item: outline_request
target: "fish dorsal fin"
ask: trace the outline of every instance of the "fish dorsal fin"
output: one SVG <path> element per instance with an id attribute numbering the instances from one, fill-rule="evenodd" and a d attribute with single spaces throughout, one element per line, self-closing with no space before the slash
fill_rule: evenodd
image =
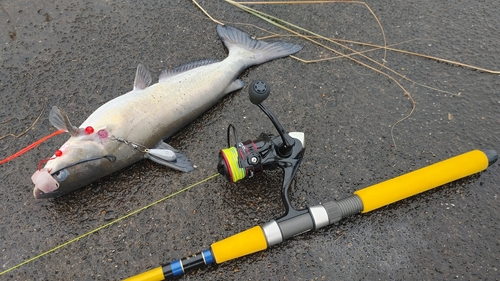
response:
<path id="1" fill-rule="evenodd" d="M 136 75 L 134 83 L 134 90 L 141 90 L 146 88 L 151 84 L 152 80 L 151 75 L 149 71 L 143 64 L 139 64 L 137 68 Z"/>
<path id="2" fill-rule="evenodd" d="M 69 119 L 65 113 L 57 108 L 56 106 L 53 106 L 49 114 L 49 122 L 55 127 L 59 130 L 63 130 L 68 132 L 72 136 L 77 136 L 78 134 L 78 128 L 77 128 L 70 123 Z"/>
<path id="3" fill-rule="evenodd" d="M 174 68 L 172 69 L 166 69 L 161 72 L 159 78 L 159 82 L 165 81 L 166 80 L 181 73 L 203 66 L 219 62 L 219 60 L 213 59 L 204 59 L 206 60 L 202 60 L 190 62 Z"/>

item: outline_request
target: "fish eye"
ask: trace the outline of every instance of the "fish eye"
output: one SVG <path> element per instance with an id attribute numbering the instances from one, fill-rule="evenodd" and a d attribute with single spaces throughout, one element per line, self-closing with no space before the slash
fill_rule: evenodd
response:
<path id="1" fill-rule="evenodd" d="M 53 174 L 54 178 L 59 182 L 61 182 L 65 180 L 69 174 L 68 170 L 67 169 L 63 169 L 58 171 Z"/>

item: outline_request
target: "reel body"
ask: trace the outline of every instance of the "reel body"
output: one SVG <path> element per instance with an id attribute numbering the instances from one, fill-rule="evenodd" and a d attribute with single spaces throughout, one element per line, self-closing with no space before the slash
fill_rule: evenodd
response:
<path id="1" fill-rule="evenodd" d="M 278 220 L 288 219 L 308 210 L 295 210 L 291 204 L 288 194 L 289 187 L 297 171 L 305 151 L 305 140 L 304 133 L 300 132 L 286 132 L 272 112 L 260 103 L 269 95 L 269 88 L 263 81 L 255 81 L 250 86 L 250 100 L 260 108 L 270 119 L 278 131 L 278 137 L 272 134 L 262 133 L 254 140 L 248 140 L 240 142 L 233 146 L 230 146 L 229 139 L 231 129 L 235 127 L 229 124 L 228 131 L 228 148 L 221 149 L 219 153 L 219 161 L 217 167 L 218 172 L 231 182 L 235 182 L 247 178 L 251 178 L 261 173 L 265 170 L 273 170 L 277 168 L 281 168 L 283 172 L 283 181 L 281 195 L 285 209 L 285 214 Z"/>

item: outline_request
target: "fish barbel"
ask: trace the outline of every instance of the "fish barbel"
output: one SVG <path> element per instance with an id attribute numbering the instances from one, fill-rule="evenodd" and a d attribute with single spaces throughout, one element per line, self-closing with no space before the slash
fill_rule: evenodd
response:
<path id="1" fill-rule="evenodd" d="M 249 67 L 298 52 L 302 47 L 296 44 L 281 42 L 266 42 L 253 39 L 246 33 L 234 27 L 218 25 L 217 30 L 219 36 L 229 51 L 228 56 L 223 61 L 207 60 L 191 62 L 173 69 L 161 71 L 158 83 L 151 85 L 151 73 L 142 65 L 138 65 L 133 90 L 109 101 L 97 109 L 77 128 L 71 124 L 67 115 L 54 106 L 49 115 L 49 120 L 57 129 L 67 131 L 72 136 L 47 162 L 43 168 L 35 172 L 32 177 L 35 198 L 49 198 L 64 195 L 140 160 L 146 158 L 180 171 L 187 172 L 193 170 L 193 166 L 185 154 L 166 144 L 163 140 L 171 136 L 210 108 L 228 93 L 242 88 L 245 84 L 237 78 L 241 72 Z"/>

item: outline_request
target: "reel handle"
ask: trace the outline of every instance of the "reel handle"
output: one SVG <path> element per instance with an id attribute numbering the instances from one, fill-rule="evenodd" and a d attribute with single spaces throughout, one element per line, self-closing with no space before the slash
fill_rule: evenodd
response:
<path id="1" fill-rule="evenodd" d="M 256 80 L 252 82 L 249 88 L 249 98 L 252 103 L 256 105 L 266 114 L 273 124 L 277 130 L 280 135 L 283 143 L 279 145 L 278 151 L 277 151 L 280 157 L 286 158 L 290 157 L 293 147 L 295 143 L 293 138 L 288 135 L 283 127 L 278 120 L 270 110 L 265 107 L 262 103 L 268 97 L 270 93 L 270 87 L 263 81 Z"/>
<path id="2" fill-rule="evenodd" d="M 251 102 L 255 105 L 261 104 L 263 101 L 267 99 L 270 93 L 270 86 L 269 86 L 263 81 L 256 80 L 251 83 L 249 87 L 249 98 Z"/>

